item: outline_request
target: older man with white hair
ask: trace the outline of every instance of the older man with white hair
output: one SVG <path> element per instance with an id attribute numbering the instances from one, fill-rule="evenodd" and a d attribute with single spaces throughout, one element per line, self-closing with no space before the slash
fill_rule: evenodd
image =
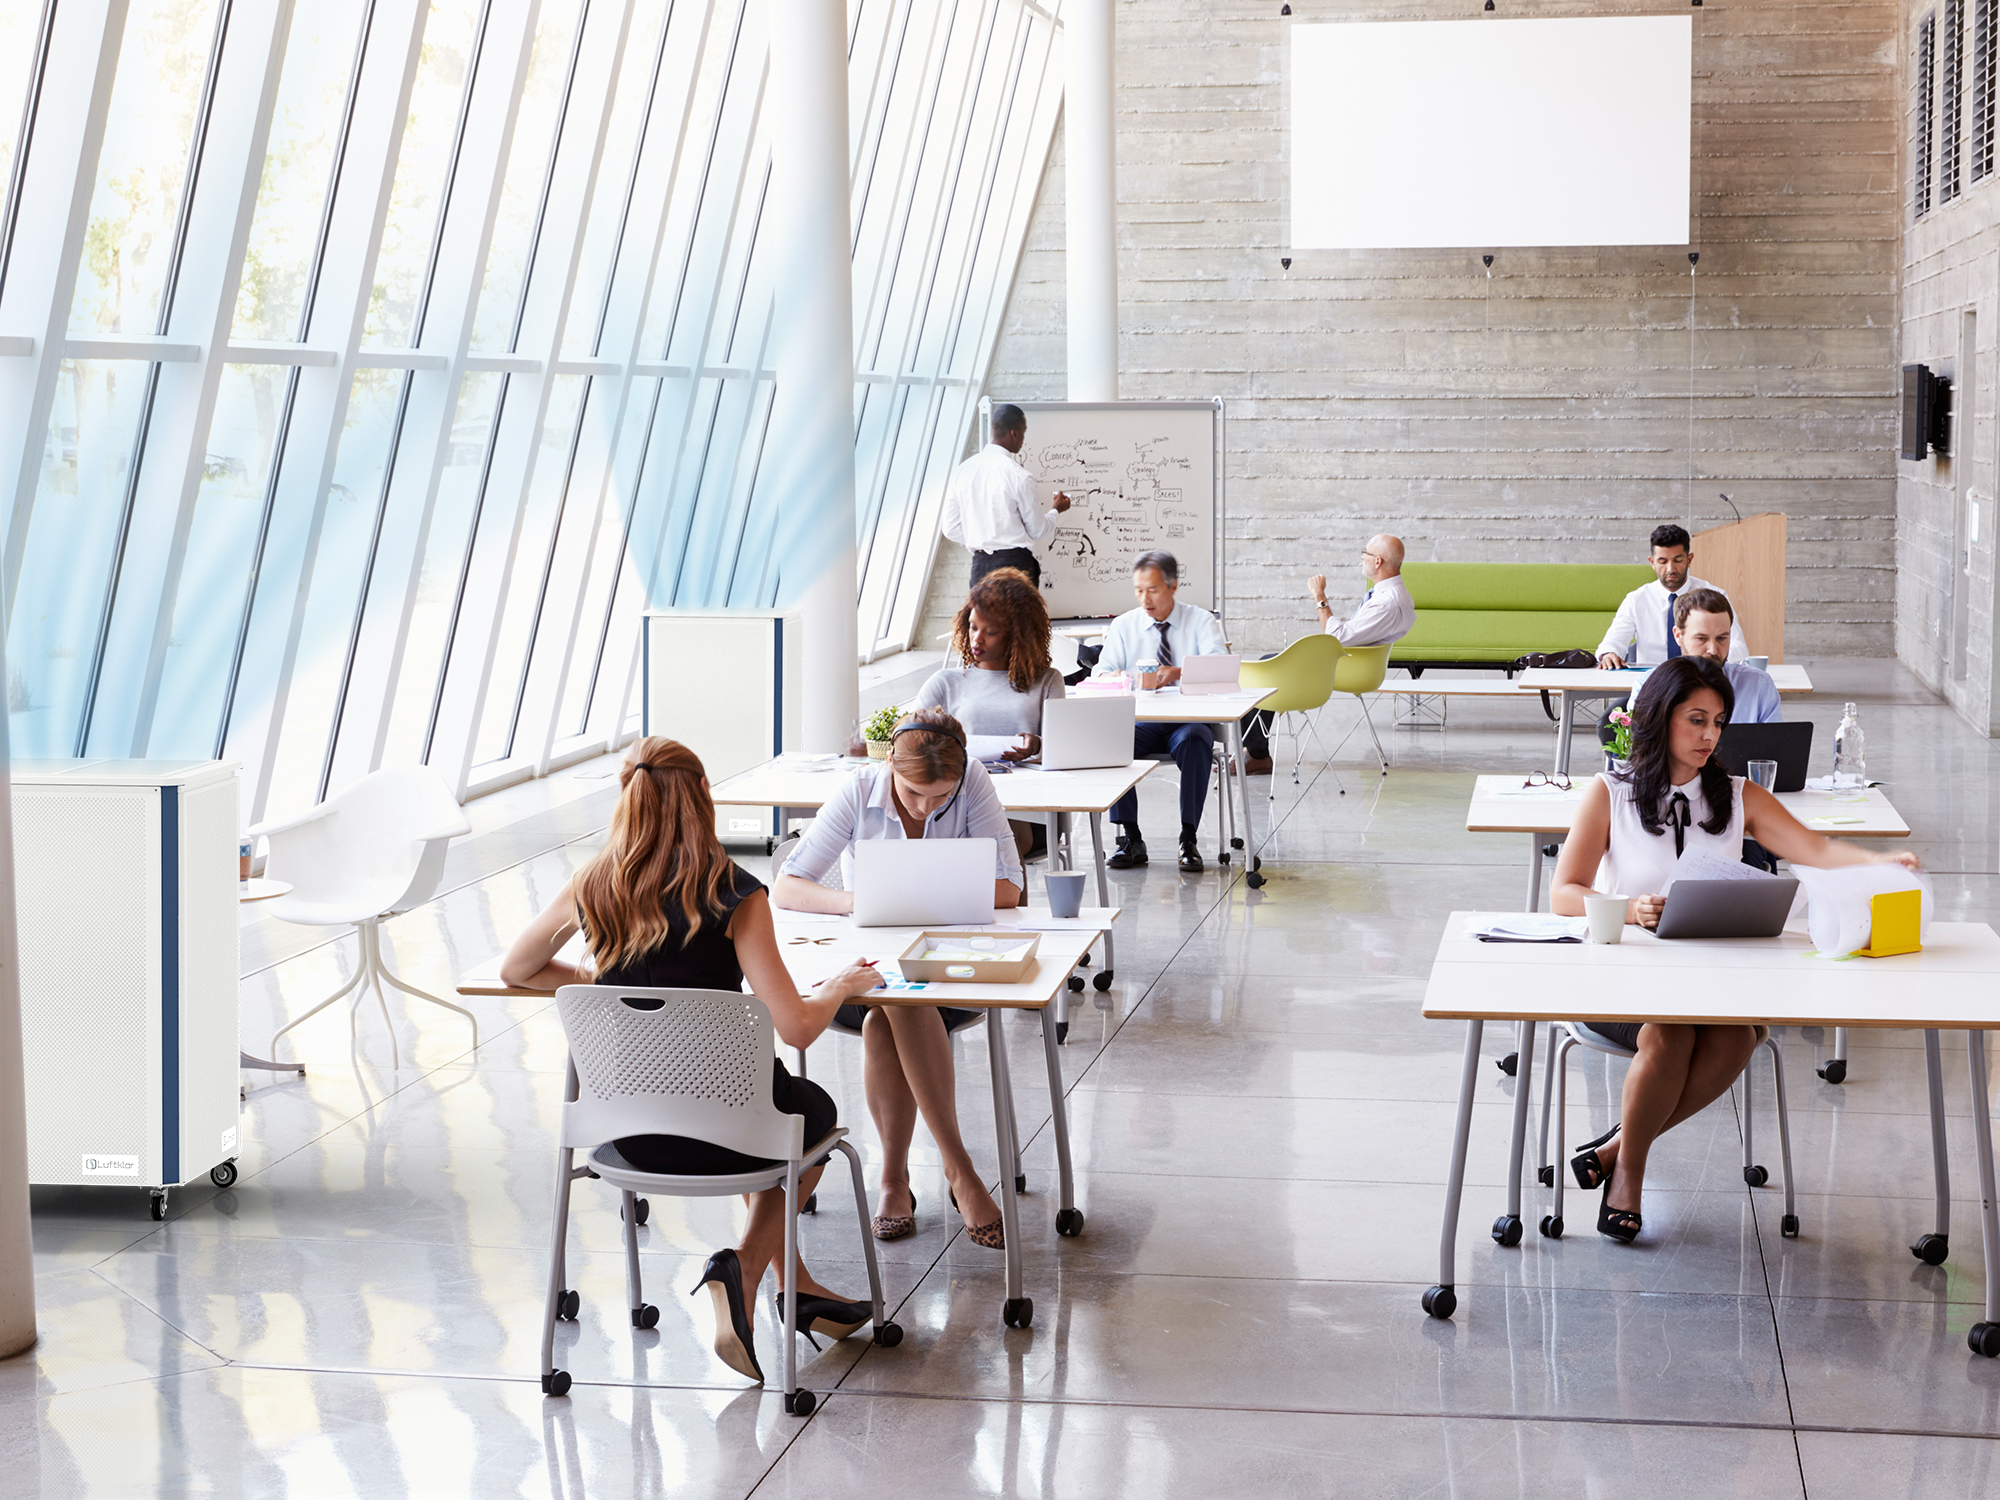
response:
<path id="1" fill-rule="evenodd" d="M 1337 621 L 1327 596 L 1325 575 L 1315 575 L 1307 582 L 1323 630 L 1350 648 L 1394 643 L 1414 625 L 1416 608 L 1400 575 L 1405 553 L 1403 541 L 1394 535 L 1380 534 L 1371 537 L 1362 552 L 1363 571 L 1370 585 L 1365 598 L 1351 616 Z M 1247 774 L 1269 774 L 1273 766 L 1268 741 L 1270 715 L 1261 711 L 1245 716 L 1244 739 Z"/>

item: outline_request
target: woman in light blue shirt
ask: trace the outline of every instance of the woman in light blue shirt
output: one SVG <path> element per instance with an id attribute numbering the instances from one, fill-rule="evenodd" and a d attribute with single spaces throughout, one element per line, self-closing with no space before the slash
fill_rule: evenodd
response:
<path id="1" fill-rule="evenodd" d="M 968 757 L 963 729 L 954 717 L 933 707 L 905 717 L 894 732 L 890 757 L 851 775 L 822 808 L 775 881 L 774 904 L 781 908 L 842 914 L 853 912 L 852 846 L 864 839 L 992 838 L 995 846 L 995 908 L 1015 908 L 1023 888 L 1023 876 L 1006 814 L 983 766 Z M 876 1238 L 887 1241 L 908 1237 L 915 1230 L 915 1198 L 909 1181 L 908 1152 L 920 1112 L 938 1147 L 952 1195 L 973 1242 L 989 1248 L 1004 1248 L 1001 1215 L 963 1144 L 956 1113 L 955 1073 L 946 1014 L 933 1007 L 843 1005 L 837 1019 L 863 1031 L 865 1092 L 884 1153 L 877 1213 L 871 1224 Z M 829 889 L 817 883 L 839 865 L 844 889 Z"/>

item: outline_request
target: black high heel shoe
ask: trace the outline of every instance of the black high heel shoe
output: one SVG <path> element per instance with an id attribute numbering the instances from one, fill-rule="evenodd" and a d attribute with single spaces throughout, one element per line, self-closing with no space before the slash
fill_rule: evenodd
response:
<path id="1" fill-rule="evenodd" d="M 1594 1190 L 1606 1181 L 1606 1170 L 1596 1148 L 1606 1144 L 1619 1132 L 1620 1124 L 1614 1124 L 1609 1131 L 1579 1147 L 1570 1164 L 1574 1176 L 1580 1188 L 1586 1191 Z"/>
<path id="2" fill-rule="evenodd" d="M 1608 1202 L 1610 1184 L 1608 1180 L 1604 1186 L 1596 1228 L 1600 1234 L 1622 1243 L 1630 1244 L 1644 1228 L 1640 1212 L 1617 1209 L 1610 1206 Z"/>
<path id="3" fill-rule="evenodd" d="M 815 1351 L 821 1347 L 814 1336 L 816 1332 L 835 1340 L 847 1338 L 873 1320 L 873 1304 L 868 1301 L 846 1301 L 834 1298 L 805 1295 L 798 1298 L 795 1321 L 791 1324 L 795 1331 L 805 1334 Z M 786 1293 L 780 1291 L 773 1294 L 781 1324 L 786 1319 Z"/>
<path id="4" fill-rule="evenodd" d="M 715 1327 L 713 1347 L 717 1356 L 733 1370 L 762 1384 L 764 1377 L 755 1355 L 753 1335 L 745 1303 L 740 1262 L 734 1248 L 727 1248 L 711 1254 L 706 1263 L 703 1276 L 689 1295 L 708 1285 L 714 1303 Z"/>

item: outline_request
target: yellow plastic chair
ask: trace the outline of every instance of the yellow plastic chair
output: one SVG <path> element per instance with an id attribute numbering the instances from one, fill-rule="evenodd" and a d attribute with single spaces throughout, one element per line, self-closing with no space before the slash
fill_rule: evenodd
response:
<path id="1" fill-rule="evenodd" d="M 1335 668 L 1333 691 L 1355 695 L 1361 710 L 1361 723 L 1367 726 L 1385 777 L 1389 769 L 1389 762 L 1373 725 L 1365 695 L 1379 689 L 1385 678 L 1393 642 L 1380 645 L 1344 648 Z M 1352 728 L 1335 749 L 1336 756 L 1353 732 Z"/>
<path id="2" fill-rule="evenodd" d="M 1324 755 L 1316 730 L 1316 711 L 1327 703 L 1335 689 L 1338 666 L 1344 650 L 1335 638 L 1322 633 L 1300 638 L 1271 658 L 1241 663 L 1238 683 L 1248 691 L 1277 691 L 1259 710 L 1289 721 L 1296 714 L 1299 728 L 1282 728 L 1274 721 L 1271 731 L 1289 733 L 1295 742 L 1294 783 L 1298 785 L 1304 734 L 1310 733 Z M 1269 794 L 1275 801 L 1275 786 Z"/>

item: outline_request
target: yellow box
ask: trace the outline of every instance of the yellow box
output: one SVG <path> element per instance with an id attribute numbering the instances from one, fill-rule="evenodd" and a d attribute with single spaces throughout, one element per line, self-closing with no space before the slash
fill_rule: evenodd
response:
<path id="1" fill-rule="evenodd" d="M 1920 951 L 1921 913 L 1921 893 L 1915 889 L 1898 892 L 1879 894 L 1870 899 L 1871 929 L 1869 945 L 1855 951 L 1857 956 L 1884 957 Z"/>

